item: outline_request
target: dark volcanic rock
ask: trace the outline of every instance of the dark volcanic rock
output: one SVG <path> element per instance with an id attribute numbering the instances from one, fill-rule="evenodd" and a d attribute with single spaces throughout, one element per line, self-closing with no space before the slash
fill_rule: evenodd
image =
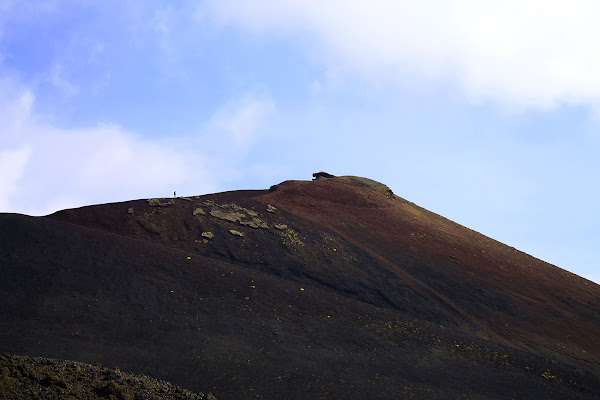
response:
<path id="1" fill-rule="evenodd" d="M 386 185 L 361 177 L 333 177 L 311 181 L 287 181 L 276 185 L 276 190 L 230 192 L 187 198 L 141 200 L 79 208 L 37 218 L 11 214 L 0 215 L 0 300 L 5 307 L 0 318 L 0 351 L 115 365 L 132 372 L 155 376 L 196 391 L 212 392 L 219 398 L 303 399 L 308 398 L 467 398 L 484 399 L 595 398 L 600 389 L 600 286 L 504 245 L 395 196 Z M 115 392 L 114 386 L 99 389 Z"/>
<path id="2" fill-rule="evenodd" d="M 335 176 L 326 172 L 320 171 L 322 172 L 316 172 L 312 174 L 314 179 L 321 178 L 334 178 Z"/>
<path id="3" fill-rule="evenodd" d="M 106 368 L 99 365 L 91 365 L 79 362 L 44 358 L 19 356 L 4 354 L 0 356 L 0 394 L 2 398 L 14 400 L 23 399 L 102 399 L 125 400 L 144 399 L 201 400 L 216 400 L 212 394 L 194 393 L 169 383 L 145 376 L 121 372 L 118 368 Z"/>

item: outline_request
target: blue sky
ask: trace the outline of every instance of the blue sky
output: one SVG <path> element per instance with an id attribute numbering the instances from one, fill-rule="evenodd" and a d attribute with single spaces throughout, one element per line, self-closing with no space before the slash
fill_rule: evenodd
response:
<path id="1" fill-rule="evenodd" d="M 364 176 L 386 183 L 398 195 L 482 233 L 596 282 L 600 282 L 600 218 L 598 181 L 600 165 L 600 6 L 596 1 L 483 1 L 467 0 L 273 1 L 269 0 L 187 1 L 0 1 L 0 171 L 0 211 L 39 215 L 74 206 L 177 194 L 194 195 L 225 190 L 263 188 L 287 179 L 309 179 L 314 171 Z"/>

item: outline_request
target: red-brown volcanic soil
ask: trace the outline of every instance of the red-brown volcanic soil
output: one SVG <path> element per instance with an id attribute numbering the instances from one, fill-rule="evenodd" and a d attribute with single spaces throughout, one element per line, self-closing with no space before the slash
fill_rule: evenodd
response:
<path id="1" fill-rule="evenodd" d="M 211 392 L 219 399 L 330 399 L 465 398 L 474 399 L 595 399 L 600 391 L 600 286 L 491 239 L 419 207 L 393 194 L 386 186 L 362 177 L 337 177 L 303 181 L 286 181 L 267 190 L 230 192 L 187 198 L 138 200 L 62 211 L 46 217 L 0 214 L 0 299 L 4 307 L 0 319 L 0 351 L 105 364 L 163 379 L 194 391 Z"/>

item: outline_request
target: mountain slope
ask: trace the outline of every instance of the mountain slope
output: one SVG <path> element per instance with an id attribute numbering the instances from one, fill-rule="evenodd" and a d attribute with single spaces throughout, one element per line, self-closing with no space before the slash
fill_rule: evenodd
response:
<path id="1" fill-rule="evenodd" d="M 323 224 L 366 248 L 413 277 L 472 317 L 482 325 L 508 338 L 529 339 L 573 356 L 597 363 L 600 349 L 600 287 L 594 283 L 488 238 L 478 233 L 416 206 L 387 192 L 379 186 L 379 190 L 360 190 L 365 178 L 343 177 L 332 180 L 295 184 L 269 196 L 269 201 L 293 212 L 305 215 L 314 222 Z M 366 185 L 382 185 L 366 180 Z"/>
<path id="2" fill-rule="evenodd" d="M 6 310 L 0 322 L 0 350 L 110 364 L 136 372 L 148 373 L 194 390 L 210 391 L 220 398 L 411 398 L 540 398 L 593 398 L 600 388 L 600 286 L 506 246 L 401 199 L 380 183 L 357 177 L 335 177 L 304 181 L 286 181 L 266 191 L 240 191 L 188 198 L 140 200 L 67 210 L 42 218 L 2 214 L 0 221 L 2 279 L 0 295 Z"/>

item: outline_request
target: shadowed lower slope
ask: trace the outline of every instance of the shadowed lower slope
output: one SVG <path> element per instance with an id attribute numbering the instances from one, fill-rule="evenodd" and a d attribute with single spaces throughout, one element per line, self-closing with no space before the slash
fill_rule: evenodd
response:
<path id="1" fill-rule="evenodd" d="M 145 399 L 198 400 L 216 400 L 211 394 L 193 393 L 169 383 L 143 376 L 122 372 L 117 368 L 107 368 L 97 364 L 93 365 L 71 361 L 37 357 L 17 356 L 2 354 L 0 358 L 0 393 L 3 399 L 19 400 L 42 399 L 46 400 L 75 399 L 117 399 L 122 400 Z"/>
<path id="2" fill-rule="evenodd" d="M 4 214 L 0 219 L 2 280 L 0 294 L 5 310 L 0 321 L 2 351 L 100 362 L 170 380 L 193 390 L 210 391 L 220 398 L 452 398 L 593 398 L 599 390 L 600 287 L 420 208 L 394 195 L 382 184 L 356 176 L 285 182 L 265 191 L 239 191 L 189 198 L 140 200 L 66 210 L 44 218 Z"/>

